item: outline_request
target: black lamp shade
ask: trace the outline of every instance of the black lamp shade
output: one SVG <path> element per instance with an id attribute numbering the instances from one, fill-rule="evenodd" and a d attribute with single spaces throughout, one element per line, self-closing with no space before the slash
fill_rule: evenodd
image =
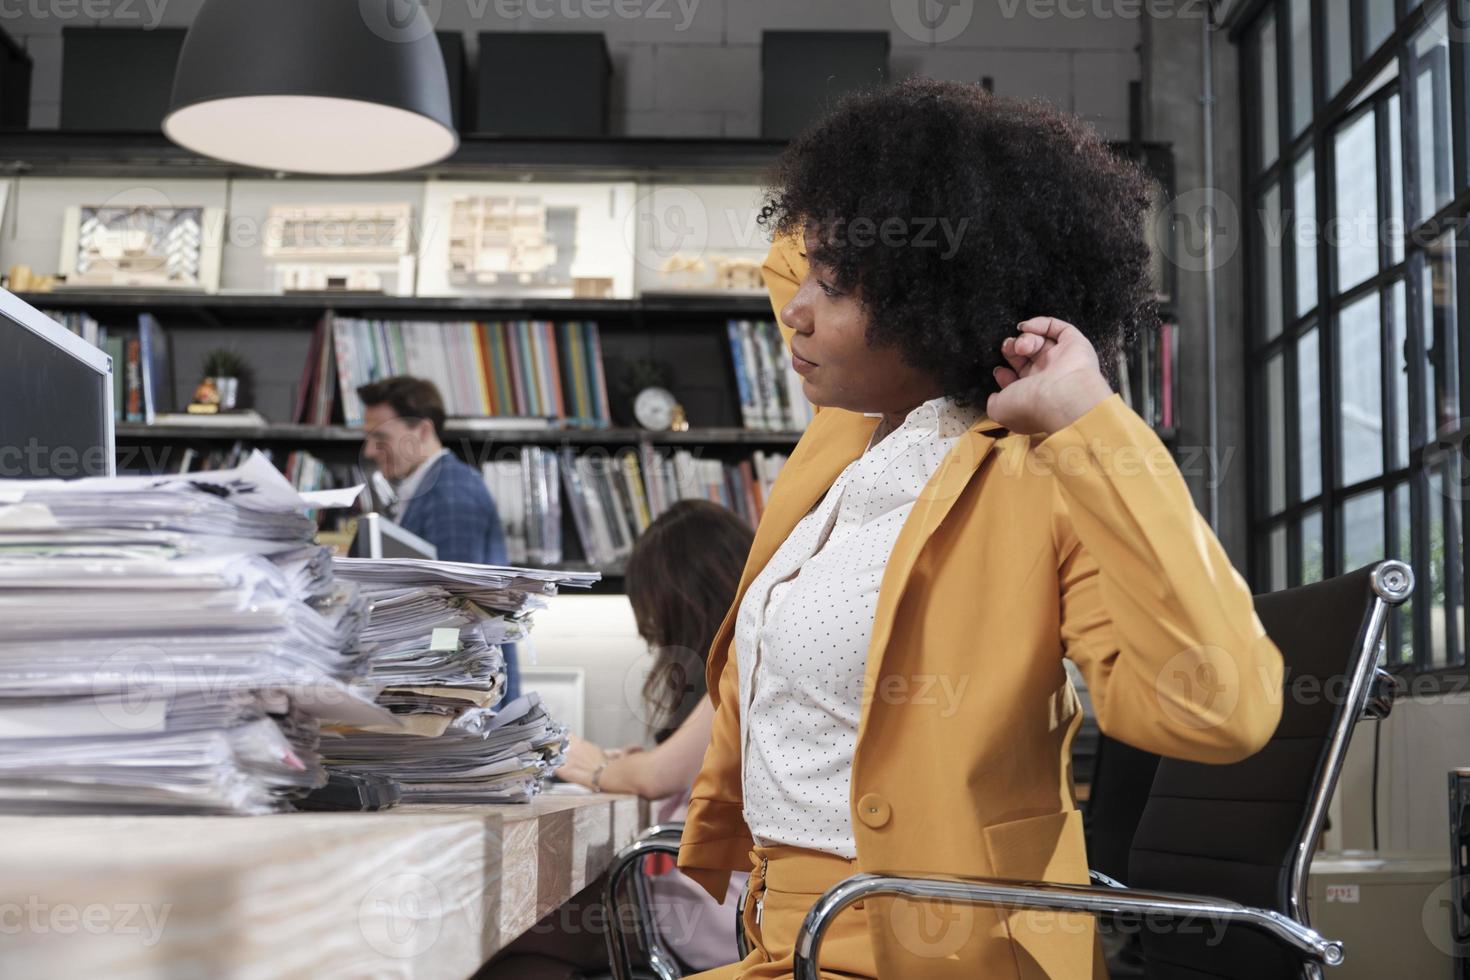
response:
<path id="1" fill-rule="evenodd" d="M 209 157 L 267 169 L 320 174 L 382 173 L 414 168 L 444 159 L 458 146 L 444 60 L 427 15 L 414 0 L 206 0 L 190 27 L 180 55 L 164 132 L 176 143 Z"/>

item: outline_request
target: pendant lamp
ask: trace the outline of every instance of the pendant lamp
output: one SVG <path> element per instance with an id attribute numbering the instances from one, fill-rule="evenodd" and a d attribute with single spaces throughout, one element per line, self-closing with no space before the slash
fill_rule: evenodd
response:
<path id="1" fill-rule="evenodd" d="M 187 32 L 178 63 L 170 107 L 162 128 L 170 140 L 197 153 L 225 161 L 278 171 L 343 175 L 393 172 L 428 165 L 449 156 L 457 146 L 444 59 L 427 14 L 416 0 L 206 0 Z"/>

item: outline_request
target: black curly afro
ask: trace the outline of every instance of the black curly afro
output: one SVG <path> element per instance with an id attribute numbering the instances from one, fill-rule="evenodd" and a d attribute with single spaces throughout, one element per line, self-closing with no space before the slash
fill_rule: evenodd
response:
<path id="1" fill-rule="evenodd" d="M 960 404 L 981 406 L 997 387 L 991 369 L 1001 364 L 1000 344 L 1023 319 L 1047 314 L 1076 325 L 1097 348 L 1103 371 L 1112 379 L 1117 350 L 1155 320 L 1145 228 L 1153 184 L 1141 168 L 1113 153 L 1088 124 L 1043 102 L 1026 102 L 993 96 L 977 85 L 911 78 L 896 85 L 852 94 L 786 147 L 771 176 L 759 221 L 783 236 L 814 228 L 821 243 L 807 257 L 832 268 L 838 289 L 855 291 L 868 317 L 867 342 L 878 347 L 896 346 L 904 362 L 931 375 Z"/>

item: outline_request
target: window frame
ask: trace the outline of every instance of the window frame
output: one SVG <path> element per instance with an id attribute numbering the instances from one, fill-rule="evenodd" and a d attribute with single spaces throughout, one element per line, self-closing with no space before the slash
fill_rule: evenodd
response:
<path id="1" fill-rule="evenodd" d="M 1397 503 L 1400 486 L 1409 494 L 1411 555 L 1419 583 L 1409 616 L 1392 616 L 1388 650 L 1398 652 L 1406 629 L 1421 641 L 1413 644 L 1414 662 L 1389 664 L 1411 672 L 1466 674 L 1466 645 L 1456 619 L 1470 614 L 1470 575 L 1465 575 L 1463 542 L 1470 504 L 1465 472 L 1470 459 L 1461 459 L 1461 492 L 1431 495 L 1430 472 L 1470 436 L 1465 423 L 1470 413 L 1470 344 L 1459 342 L 1453 352 L 1459 426 L 1442 441 L 1426 430 L 1427 398 L 1436 398 L 1445 371 L 1431 372 L 1426 353 L 1425 294 L 1431 285 L 1430 252 L 1447 227 L 1453 229 L 1453 322 L 1456 333 L 1470 320 L 1470 164 L 1465 151 L 1470 0 L 1426 0 L 1413 10 L 1396 0 L 1394 30 L 1375 51 L 1365 51 L 1369 0 L 1350 0 L 1348 80 L 1327 99 L 1327 4 L 1343 0 L 1311 0 L 1312 117 L 1299 135 L 1294 135 L 1290 0 L 1256 0 L 1231 30 L 1238 47 L 1244 136 L 1241 142 L 1244 199 L 1251 202 L 1246 265 L 1248 327 L 1244 332 L 1248 428 L 1256 448 L 1246 455 L 1249 517 L 1248 576 L 1255 588 L 1301 585 L 1304 551 L 1301 527 L 1314 512 L 1321 515 L 1324 576 L 1342 573 L 1345 503 L 1368 490 L 1382 496 L 1384 554 L 1395 556 L 1404 531 Z M 1395 263 L 1389 234 L 1378 235 L 1378 272 L 1341 294 L 1337 294 L 1337 251 L 1321 237 L 1322 228 L 1336 227 L 1336 135 L 1368 112 L 1374 117 L 1377 210 L 1380 229 L 1398 213 L 1404 219 L 1402 258 Z M 1373 294 L 1378 300 L 1382 464 L 1376 476 L 1341 484 L 1340 317 L 1343 309 Z M 1451 199 L 1432 216 L 1419 215 L 1419 147 L 1415 39 L 1444 10 L 1450 30 L 1448 76 Z M 1310 330 L 1317 330 L 1320 493 L 1301 499 L 1298 342 Z M 1449 666 L 1431 665 L 1430 508 L 1457 520 L 1462 546 L 1459 562 L 1446 561 L 1437 574 L 1446 575 L 1445 655 Z M 1316 306 L 1297 314 L 1296 163 L 1305 153 L 1312 157 L 1314 177 Z M 1279 355 L 1282 363 L 1285 507 L 1269 511 L 1268 364 Z M 1262 83 L 1258 41 L 1268 16 L 1274 30 L 1277 153 L 1271 163 L 1262 166 L 1263 138 L 1258 126 Z M 1275 254 L 1266 245 L 1262 203 L 1273 185 L 1279 194 L 1284 235 Z M 1280 261 L 1279 334 L 1266 338 L 1267 262 Z M 1399 466 L 1398 372 L 1407 355 L 1407 466 Z M 1390 145 L 1393 97 L 1398 98 L 1400 200 L 1394 208 Z M 1286 582 L 1272 582 L 1272 534 L 1286 528 Z M 1395 350 L 1396 284 L 1403 283 L 1405 353 Z M 1392 64 L 1399 70 L 1393 79 L 1373 86 Z"/>

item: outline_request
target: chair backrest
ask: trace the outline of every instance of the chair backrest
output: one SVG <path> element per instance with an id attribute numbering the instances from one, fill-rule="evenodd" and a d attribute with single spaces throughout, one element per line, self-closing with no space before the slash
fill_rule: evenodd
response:
<path id="1" fill-rule="evenodd" d="M 1159 761 L 1158 756 L 1101 734 L 1097 739 L 1088 799 L 1084 813 L 1088 868 L 1129 885 L 1129 862 L 1131 847 L 1152 787 Z"/>
<path id="2" fill-rule="evenodd" d="M 1207 895 L 1275 911 L 1307 924 L 1306 876 L 1354 727 L 1372 683 L 1389 606 L 1404 602 L 1412 588 L 1413 574 L 1405 563 L 1389 560 L 1323 582 L 1256 597 L 1257 615 L 1284 657 L 1283 713 L 1277 730 L 1263 750 L 1240 763 L 1219 766 L 1161 759 L 1132 843 L 1127 884 L 1136 888 Z M 1220 936 L 1208 923 L 1168 931 L 1141 929 L 1149 977 L 1248 977 L 1252 980 L 1302 976 L 1301 965 L 1259 934 L 1238 928 Z"/>

